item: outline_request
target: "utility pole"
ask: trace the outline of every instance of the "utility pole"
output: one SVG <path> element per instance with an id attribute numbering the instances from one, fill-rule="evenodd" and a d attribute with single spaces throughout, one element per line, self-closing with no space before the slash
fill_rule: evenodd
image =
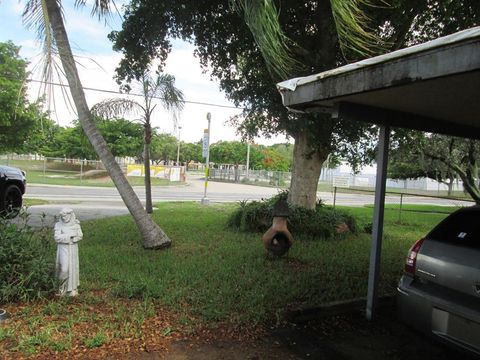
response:
<path id="1" fill-rule="evenodd" d="M 249 170 L 250 154 L 250 143 L 252 142 L 248 141 L 247 150 L 247 154 L 246 171 L 246 175 L 247 181 L 249 178 Z"/>
<path id="2" fill-rule="evenodd" d="M 208 121 L 208 129 L 205 129 L 204 133 L 203 144 L 203 157 L 206 157 L 205 179 L 204 188 L 204 196 L 201 201 L 201 204 L 206 205 L 208 205 L 210 202 L 207 196 L 208 179 L 209 175 L 209 150 L 210 134 L 211 118 L 211 114 L 209 111 L 206 116 Z"/>
<path id="3" fill-rule="evenodd" d="M 180 126 L 177 128 L 179 129 L 178 136 L 177 154 L 177 158 L 176 163 L 178 167 L 179 164 L 180 147 L 180 139 L 181 131 L 182 127 Z"/>

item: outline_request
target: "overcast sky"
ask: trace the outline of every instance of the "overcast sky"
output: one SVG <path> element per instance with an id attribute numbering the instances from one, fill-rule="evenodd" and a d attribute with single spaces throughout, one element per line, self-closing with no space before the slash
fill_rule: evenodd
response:
<path id="1" fill-rule="evenodd" d="M 119 87 L 113 79 L 115 69 L 122 56 L 112 50 L 107 34 L 113 30 L 121 28 L 120 16 L 113 16 L 106 24 L 90 16 L 90 8 L 73 9 L 72 1 L 62 1 L 65 7 L 66 25 L 72 48 L 79 64 L 78 68 L 82 84 L 86 88 L 94 88 L 117 91 Z M 198 60 L 193 56 L 193 45 L 175 40 L 173 49 L 167 61 L 165 72 L 174 75 L 176 79 L 176 86 L 183 91 L 187 101 L 233 106 L 219 89 L 218 83 L 211 80 L 209 74 L 203 74 Z M 207 125 L 206 115 L 208 111 L 212 114 L 211 133 L 211 142 L 239 139 L 234 129 L 225 122 L 231 117 L 240 113 L 240 109 L 191 104 L 186 104 L 178 124 L 182 127 L 180 136 L 183 141 L 192 142 L 200 140 Z M 30 61 L 30 70 L 34 70 L 40 59 L 40 49 L 34 30 L 25 29 L 21 17 L 24 1 L 12 0 L 0 0 L 0 21 L 1 25 L 0 38 L 2 42 L 9 40 L 22 47 L 20 55 Z M 66 104 L 58 86 L 55 90 L 55 101 L 50 104 L 53 119 L 63 126 L 69 125 L 76 115 Z M 178 136 L 178 130 L 174 131 L 173 122 L 169 114 L 156 110 L 153 121 L 153 126 L 158 127 L 161 131 Z M 89 107 L 103 99 L 115 97 L 115 95 L 85 90 Z M 256 143 L 269 144 L 287 141 L 281 136 L 270 139 L 255 138 Z M 32 99 L 38 98 L 39 84 L 29 83 L 29 94 Z M 38 71 L 31 74 L 32 79 L 41 79 Z M 116 0 L 117 6 L 122 2 Z"/>

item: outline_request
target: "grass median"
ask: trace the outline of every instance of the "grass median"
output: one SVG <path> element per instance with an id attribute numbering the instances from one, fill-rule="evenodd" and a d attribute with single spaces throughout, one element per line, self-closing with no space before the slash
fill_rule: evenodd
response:
<path id="1" fill-rule="evenodd" d="M 86 177 L 80 178 L 78 173 L 65 172 L 59 171 L 42 173 L 42 171 L 29 171 L 27 174 L 27 179 L 28 183 L 40 184 L 76 186 L 114 187 L 115 185 L 109 176 L 98 177 Z M 151 178 L 151 182 L 152 186 L 182 185 L 185 182 L 172 182 L 167 179 Z M 130 176 L 126 178 L 132 186 L 144 186 L 144 177 L 132 177 Z"/>
<path id="2" fill-rule="evenodd" d="M 288 255 L 275 261 L 266 256 L 260 240 L 261 234 L 239 233 L 227 228 L 226 223 L 234 205 L 214 205 L 206 207 L 195 203 L 160 203 L 153 216 L 173 241 L 171 248 L 163 251 L 142 250 L 138 233 L 131 218 L 124 216 L 81 223 L 85 238 L 80 242 L 81 289 L 77 299 L 56 299 L 24 305 L 6 304 L 6 308 L 13 313 L 16 320 L 0 328 L 0 350 L 29 353 L 98 347 L 131 339 L 135 342 L 156 333 L 158 340 L 193 331 L 200 325 L 210 327 L 221 326 L 246 329 L 282 321 L 285 311 L 312 307 L 332 301 L 362 297 L 366 295 L 371 234 L 363 233 L 353 234 L 341 240 L 319 240 L 297 237 Z M 396 211 L 386 211 L 380 287 L 380 294 L 393 294 L 402 271 L 406 253 L 411 244 L 447 215 L 432 208 L 432 212 L 405 212 L 400 223 Z M 343 208 L 357 217 L 360 227 L 371 222 L 372 208 Z M 147 334 L 153 323 L 157 332 Z"/>

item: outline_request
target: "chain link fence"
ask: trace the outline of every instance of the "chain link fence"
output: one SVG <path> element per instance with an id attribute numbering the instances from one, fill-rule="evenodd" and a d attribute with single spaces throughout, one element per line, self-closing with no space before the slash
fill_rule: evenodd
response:
<path id="1" fill-rule="evenodd" d="M 86 177 L 96 174 L 105 176 L 106 172 L 102 162 L 94 160 L 47 157 L 31 155 L 2 155 L 0 158 L 0 165 L 17 167 L 27 172 L 29 179 L 38 179 L 39 177 L 48 178 L 56 178 L 77 179 L 82 180 Z M 126 170 L 126 164 L 122 167 Z"/>
<path id="2" fill-rule="evenodd" d="M 461 181 L 455 182 L 451 188 L 449 193 L 447 185 L 439 183 L 431 179 L 424 178 L 420 179 L 399 180 L 387 179 L 386 205 L 388 210 L 398 211 L 400 222 L 405 211 L 422 211 L 422 206 L 428 211 L 428 206 L 433 205 L 445 206 L 451 208 L 446 212 L 450 212 L 452 207 L 460 207 L 473 205 L 474 201 L 464 193 Z M 350 206 L 361 206 L 374 203 L 376 174 L 352 174 L 341 172 L 337 169 L 330 169 L 324 168 L 321 173 L 317 189 L 320 199 L 335 206 L 336 204 Z M 218 169 L 210 169 L 209 180 L 288 188 L 291 181 L 291 173 L 262 170 L 248 170 L 240 167 L 231 166 Z"/>
<path id="3" fill-rule="evenodd" d="M 241 183 L 286 188 L 290 187 L 291 177 L 291 172 L 283 172 L 263 170 L 247 170 L 241 166 L 229 166 L 227 167 L 210 169 L 209 179 L 215 181 L 220 181 Z M 428 178 L 420 178 L 418 179 L 409 179 L 403 180 L 387 179 L 387 189 L 400 193 L 431 196 L 439 196 L 464 198 L 463 184 L 460 180 L 450 184 L 450 190 L 448 185 Z M 318 184 L 318 192 L 333 192 L 335 187 L 340 188 L 347 188 L 351 191 L 356 190 L 362 190 L 371 191 L 375 188 L 376 174 L 353 174 L 342 172 L 338 169 L 332 169 L 324 168 L 321 172 Z"/>
<path id="4" fill-rule="evenodd" d="M 390 211 L 394 211 L 398 213 L 398 220 L 400 223 L 405 212 L 430 212 L 450 213 L 452 209 L 475 205 L 475 203 L 472 199 L 465 197 L 451 197 L 434 195 L 420 194 L 415 194 L 410 192 L 394 191 L 386 191 L 385 198 L 385 210 Z M 331 193 L 331 202 L 334 208 L 336 205 L 357 206 L 362 206 L 366 204 L 371 204 L 373 208 L 375 189 L 364 189 L 346 188 L 334 186 Z"/>
<path id="5" fill-rule="evenodd" d="M 7 155 L 0 155 L 0 165 L 16 167 L 27 172 L 27 181 L 30 183 L 46 183 L 59 184 L 63 181 L 66 184 L 74 184 L 78 182 L 82 183 L 87 180 L 91 181 L 104 182 L 102 179 L 110 178 L 102 162 L 95 160 L 47 157 L 36 155 L 25 155 L 9 154 Z M 172 166 L 165 165 L 159 166 L 152 165 L 152 169 L 158 171 L 151 176 L 163 180 L 171 180 Z M 133 158 L 116 158 L 117 163 L 119 164 L 124 174 L 129 175 L 127 171 L 131 165 L 143 170 L 143 164 L 136 164 Z M 179 174 L 180 181 L 185 181 L 184 172 L 184 168 L 176 167 L 180 169 Z M 160 169 L 163 170 L 159 176 Z M 144 177 L 141 174 L 137 177 Z"/>
<path id="6" fill-rule="evenodd" d="M 209 180 L 232 182 L 248 184 L 252 184 L 265 186 L 288 187 L 291 181 L 291 172 L 283 172 L 263 170 L 248 170 L 233 166 L 227 168 L 217 169 L 213 168 L 209 170 Z"/>

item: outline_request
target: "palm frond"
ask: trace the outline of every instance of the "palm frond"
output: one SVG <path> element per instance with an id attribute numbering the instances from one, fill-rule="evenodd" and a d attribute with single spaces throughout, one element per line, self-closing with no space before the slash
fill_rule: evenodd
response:
<path id="1" fill-rule="evenodd" d="M 135 101 L 130 99 L 113 98 L 104 100 L 96 104 L 92 107 L 91 112 L 96 115 L 108 119 L 115 118 L 129 114 L 135 115 L 140 113 L 144 114 L 146 110 L 142 105 Z"/>
<path id="2" fill-rule="evenodd" d="M 385 46 L 379 36 L 375 35 L 368 25 L 370 20 L 363 10 L 364 7 L 372 7 L 377 6 L 370 0 L 330 0 L 331 4 L 332 12 L 336 27 L 343 55 L 346 57 L 347 49 L 362 57 L 370 56 L 376 53 Z M 380 1 L 385 5 L 385 1 Z"/>
<path id="3" fill-rule="evenodd" d="M 157 73 L 157 76 L 154 81 L 155 81 L 154 86 L 151 88 L 152 92 L 151 94 L 161 101 L 162 107 L 169 112 L 173 114 L 178 113 L 182 111 L 185 105 L 183 92 L 179 89 L 175 87 L 175 78 L 173 75 L 161 73 Z"/>
<path id="4" fill-rule="evenodd" d="M 267 67 L 272 75 L 276 75 L 283 79 L 288 78 L 291 74 L 293 70 L 299 67 L 299 63 L 294 59 L 288 47 L 293 43 L 283 32 L 280 25 L 278 17 L 278 12 L 272 0 L 230 0 L 232 8 L 242 15 L 253 36 L 256 43 L 263 57 Z"/>
<path id="5" fill-rule="evenodd" d="M 112 4 L 115 6 L 114 1 L 110 0 L 94 0 L 92 6 L 91 15 L 94 16 L 96 15 L 99 19 L 108 17 L 111 13 L 111 12 L 110 8 Z M 85 6 L 87 2 L 90 3 L 90 1 L 86 0 L 75 0 L 75 5 L 76 7 L 80 7 Z"/>
<path id="6" fill-rule="evenodd" d="M 75 113 L 75 107 L 67 88 L 63 83 L 65 78 L 65 74 L 58 55 L 58 49 L 56 44 L 46 6 L 46 0 L 29 0 L 26 3 L 22 16 L 24 25 L 29 29 L 33 29 L 36 33 L 42 48 L 42 57 L 34 67 L 33 72 L 39 72 L 42 80 L 42 84 L 39 88 L 38 99 L 45 94 L 47 100 L 46 105 L 49 111 L 56 108 L 55 103 L 55 82 L 60 83 L 61 95 L 68 108 L 71 112 Z M 92 15 L 98 14 L 99 18 L 109 13 L 109 5 L 114 1 L 106 0 L 95 0 L 92 5 Z M 88 0 L 75 0 L 75 6 L 82 6 L 86 4 Z M 61 1 L 56 0 L 63 16 L 64 13 Z M 77 66 L 83 65 L 76 61 Z M 100 68 L 102 67 L 95 62 Z"/>
<path id="7" fill-rule="evenodd" d="M 292 40 L 288 38 L 288 34 L 284 34 L 279 23 L 278 12 L 272 0 L 230 0 L 231 7 L 241 14 L 250 30 L 270 72 L 284 78 L 290 77 L 292 71 L 301 67 L 297 60 L 293 56 L 290 49 L 293 44 Z M 347 58 L 349 52 L 362 57 L 369 56 L 383 50 L 386 46 L 379 37 L 368 26 L 370 20 L 363 10 L 364 7 L 387 6 L 387 0 L 330 0 L 332 13 L 334 19 L 343 56 Z"/>
<path id="8" fill-rule="evenodd" d="M 54 84 L 56 80 L 63 85 L 63 79 L 65 79 L 65 73 L 58 57 L 58 51 L 46 6 L 46 0 L 29 0 L 26 4 L 22 16 L 23 22 L 26 27 L 35 31 L 37 35 L 37 40 L 41 43 L 42 53 L 41 58 L 33 68 L 32 73 L 39 72 L 42 83 L 39 88 L 38 99 L 45 95 L 47 99 L 47 105 L 48 111 L 55 108 Z M 69 93 L 65 86 L 60 86 L 62 95 L 69 110 L 75 113 L 75 107 L 74 107 Z M 63 16 L 63 9 L 59 1 L 60 8 Z"/>
<path id="9" fill-rule="evenodd" d="M 52 66 L 54 66 L 55 60 L 55 55 L 58 53 L 46 6 L 45 0 L 31 0 L 26 3 L 22 17 L 24 25 L 29 29 L 33 29 L 37 33 L 37 38 L 41 45 L 44 56 L 44 64 L 45 64 L 43 72 L 44 78 L 50 80 L 53 73 Z"/>

